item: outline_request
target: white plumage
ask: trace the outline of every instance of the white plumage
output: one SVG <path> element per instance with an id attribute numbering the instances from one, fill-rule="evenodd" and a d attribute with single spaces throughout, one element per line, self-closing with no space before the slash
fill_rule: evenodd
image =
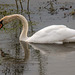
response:
<path id="1" fill-rule="evenodd" d="M 69 28 L 64 25 L 53 25 L 46 27 L 42 29 L 37 32 L 32 36 L 25 41 L 31 42 L 38 43 L 57 43 L 62 44 L 64 42 L 75 42 L 75 30 Z"/>

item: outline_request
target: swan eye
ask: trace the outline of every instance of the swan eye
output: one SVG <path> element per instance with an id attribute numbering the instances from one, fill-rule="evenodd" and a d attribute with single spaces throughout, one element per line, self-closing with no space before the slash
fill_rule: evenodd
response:
<path id="1" fill-rule="evenodd" d="M 4 20 L 0 21 L 0 30 L 3 26 L 3 22 L 2 24 L 3 21 Z"/>

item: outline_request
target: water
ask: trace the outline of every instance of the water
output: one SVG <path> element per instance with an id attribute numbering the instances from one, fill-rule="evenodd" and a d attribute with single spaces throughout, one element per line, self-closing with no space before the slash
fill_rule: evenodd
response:
<path id="1" fill-rule="evenodd" d="M 50 44 L 32 44 L 21 41 L 19 41 L 19 34 L 20 36 L 22 26 L 20 21 L 16 20 L 4 26 L 4 28 L 0 30 L 0 75 L 74 75 L 75 73 L 75 43 L 70 43 L 68 44 L 66 43 L 62 45 Z M 30 4 L 29 7 L 26 0 L 22 0 L 21 4 L 18 0 L 16 5 L 16 0 L 7 0 L 7 2 L 4 0 L 0 0 L 0 18 L 1 18 L 6 15 L 17 13 L 24 15 L 27 19 L 29 23 L 29 27 L 28 36 L 30 36 L 40 29 L 41 29 L 47 26 L 54 24 L 64 24 L 69 27 L 75 29 L 75 14 L 73 14 L 74 12 L 75 5 L 75 1 L 73 0 L 69 1 L 71 0 L 54 1 L 51 1 L 51 4 L 50 1 L 45 0 L 39 1 L 41 0 L 29 0 Z M 61 8 L 64 7 L 63 9 Z M 64 9 L 67 8 L 69 9 Z M 72 5 L 72 9 L 71 7 Z"/>

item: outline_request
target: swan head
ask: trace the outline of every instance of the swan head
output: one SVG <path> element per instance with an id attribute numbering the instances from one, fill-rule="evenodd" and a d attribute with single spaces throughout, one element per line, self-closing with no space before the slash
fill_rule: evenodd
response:
<path id="1" fill-rule="evenodd" d="M 1 19 L 0 20 L 0 30 L 5 24 L 9 23 L 10 19 L 9 16 L 6 16 Z"/>

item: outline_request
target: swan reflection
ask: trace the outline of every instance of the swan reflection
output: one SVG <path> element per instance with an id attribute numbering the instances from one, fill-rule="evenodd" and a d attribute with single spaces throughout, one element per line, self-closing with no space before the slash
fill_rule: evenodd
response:
<path id="1" fill-rule="evenodd" d="M 16 64 L 18 62 L 22 63 L 20 62 L 26 62 L 29 58 L 29 54 L 28 43 L 21 41 L 20 40 L 20 45 L 16 45 L 19 47 L 21 45 L 20 51 L 15 54 L 11 53 L 13 54 L 5 53 L 1 48 L 0 53 L 1 57 L 3 60 L 4 61 L 10 61 L 8 62 L 13 61 L 12 64 L 15 60 Z M 15 51 L 16 53 L 16 50 Z"/>
<path id="2" fill-rule="evenodd" d="M 60 44 L 39 44 L 29 43 L 35 50 L 39 50 L 41 53 L 46 54 L 57 54 L 61 53 L 61 54 L 70 52 L 75 51 L 75 47 L 74 49 L 75 43 L 63 44 L 58 45 Z"/>
<path id="3" fill-rule="evenodd" d="M 22 48 L 24 51 L 24 61 L 27 61 L 29 57 L 29 52 L 28 43 L 23 41 L 20 41 L 20 44 Z"/>
<path id="4" fill-rule="evenodd" d="M 21 55 L 16 55 L 16 54 L 13 54 L 14 56 L 11 55 L 9 54 L 9 56 L 7 56 L 5 55 L 6 53 L 1 49 L 1 52 L 0 53 L 3 53 L 4 55 L 3 57 L 2 54 L 1 54 L 1 57 L 0 57 L 0 64 L 2 66 L 2 71 L 4 73 L 4 75 L 10 75 L 11 74 L 11 75 L 15 75 L 15 74 L 22 75 L 24 72 L 28 68 L 28 63 L 27 62 L 29 58 L 29 49 L 28 49 L 28 43 L 25 42 L 22 42 L 22 41 L 20 43 L 22 47 L 22 49 L 20 48 L 22 52 L 23 51 L 23 54 L 22 55 L 24 54 L 24 56 L 21 56 Z M 13 57 L 16 56 L 16 57 Z M 19 47 L 21 47 L 19 46 Z M 16 50 L 15 50 L 16 51 Z M 23 51 L 24 50 L 24 51 Z"/>

